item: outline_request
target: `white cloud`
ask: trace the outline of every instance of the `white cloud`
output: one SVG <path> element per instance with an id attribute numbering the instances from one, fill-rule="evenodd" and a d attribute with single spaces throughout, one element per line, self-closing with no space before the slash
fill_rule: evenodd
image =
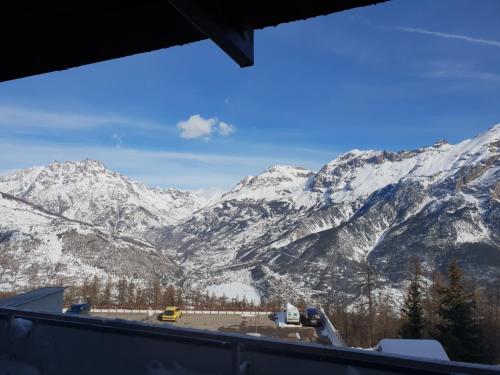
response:
<path id="1" fill-rule="evenodd" d="M 469 36 L 454 34 L 445 33 L 428 30 L 420 28 L 402 27 L 393 27 L 393 29 L 406 32 L 417 33 L 427 35 L 435 36 L 444 38 L 455 39 L 478 44 L 488 45 L 500 48 L 500 41 L 489 40 L 470 37 Z"/>
<path id="2" fill-rule="evenodd" d="M 0 129 L 4 128 L 14 133 L 21 134 L 32 133 L 36 134 L 42 131 L 52 130 L 61 131 L 69 131 L 107 127 L 131 129 L 136 132 L 140 131 L 162 133 L 175 131 L 174 127 L 154 121 L 115 114 L 105 114 L 70 112 L 66 112 L 36 109 L 28 107 L 4 105 L 0 104 Z M 228 136 L 234 133 L 236 129 L 234 125 L 220 121 L 216 118 L 204 118 L 197 113 L 188 119 L 177 123 L 177 129 L 181 130 L 180 137 L 187 139 L 203 138 L 207 141 L 214 132 L 222 136 Z M 113 132 L 112 137 L 116 142 L 117 149 L 122 146 L 123 134 Z"/>
<path id="3" fill-rule="evenodd" d="M 213 133 L 216 132 L 220 135 L 225 137 L 229 136 L 235 132 L 236 128 L 234 125 L 221 121 L 215 118 L 204 118 L 198 114 L 190 116 L 188 120 L 181 121 L 177 123 L 177 127 L 181 132 L 180 134 L 181 138 L 190 139 L 201 138 L 208 140 Z"/>
<path id="4" fill-rule="evenodd" d="M 181 138 L 191 139 L 205 137 L 205 138 L 210 136 L 213 130 L 213 128 L 218 121 L 214 118 L 205 119 L 198 114 L 196 114 L 189 117 L 189 119 L 185 121 L 181 121 L 177 124 L 177 128 L 181 130 Z"/>
<path id="5" fill-rule="evenodd" d="M 236 131 L 236 127 L 235 129 L 234 125 L 226 123 L 221 121 L 218 125 L 218 131 L 220 135 L 224 136 L 228 136 L 232 134 Z"/>

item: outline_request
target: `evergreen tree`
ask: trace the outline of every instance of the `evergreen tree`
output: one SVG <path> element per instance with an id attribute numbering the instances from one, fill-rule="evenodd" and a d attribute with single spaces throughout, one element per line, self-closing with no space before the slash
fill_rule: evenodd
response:
<path id="1" fill-rule="evenodd" d="M 412 271 L 411 281 L 408 287 L 405 298 L 404 305 L 402 308 L 402 318 L 403 322 L 399 332 L 400 338 L 411 339 L 419 339 L 423 337 L 423 331 L 426 323 L 422 301 L 422 280 L 421 269 L 419 261 L 416 258 L 411 265 Z"/>
<path id="2" fill-rule="evenodd" d="M 464 286 L 462 272 L 456 260 L 450 264 L 448 278 L 450 282 L 448 286 L 440 290 L 441 297 L 438 312 L 440 321 L 437 325 L 437 339 L 442 343 L 451 359 L 455 360 L 471 362 L 477 362 L 482 360 L 480 329 L 474 313 L 475 310 L 474 301 L 471 295 Z"/>
<path id="3" fill-rule="evenodd" d="M 124 308 L 128 299 L 127 294 L 127 288 L 128 284 L 126 279 L 124 278 L 120 278 L 118 282 L 118 288 L 117 286 L 118 291 L 117 296 L 117 300 L 119 307 Z"/>

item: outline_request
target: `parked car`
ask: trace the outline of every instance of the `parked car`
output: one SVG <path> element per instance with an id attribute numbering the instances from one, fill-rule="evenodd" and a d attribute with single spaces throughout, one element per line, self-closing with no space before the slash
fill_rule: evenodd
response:
<path id="1" fill-rule="evenodd" d="M 91 309 L 90 304 L 85 302 L 86 303 L 80 303 L 72 304 L 68 310 L 66 310 L 66 314 L 71 314 L 86 315 L 90 315 L 90 311 Z"/>
<path id="2" fill-rule="evenodd" d="M 162 321 L 166 321 L 175 322 L 181 317 L 182 317 L 182 312 L 179 307 L 172 306 L 168 307 L 167 307 L 163 313 L 159 314 L 158 319 L 158 320 Z"/>
<path id="3" fill-rule="evenodd" d="M 305 309 L 303 317 L 304 323 L 305 325 L 314 326 L 320 326 L 321 324 L 321 320 L 319 312 L 320 311 L 316 308 L 310 307 Z"/>
<path id="4" fill-rule="evenodd" d="M 300 324 L 300 317 L 298 308 L 289 303 L 287 303 L 286 308 L 284 311 L 285 315 L 285 322 L 288 324 Z"/>

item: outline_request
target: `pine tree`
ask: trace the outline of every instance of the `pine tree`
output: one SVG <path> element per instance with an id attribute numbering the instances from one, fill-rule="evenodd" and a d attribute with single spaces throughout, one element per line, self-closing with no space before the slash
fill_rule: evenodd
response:
<path id="1" fill-rule="evenodd" d="M 126 304 L 128 298 L 127 297 L 127 286 L 128 284 L 126 279 L 124 278 L 120 278 L 118 282 L 118 287 L 117 300 L 119 307 L 124 308 Z"/>
<path id="2" fill-rule="evenodd" d="M 408 287 L 405 298 L 404 305 L 402 308 L 402 318 L 403 322 L 399 332 L 400 338 L 411 339 L 421 339 L 423 336 L 423 332 L 426 323 L 422 301 L 422 280 L 421 269 L 419 261 L 416 258 L 411 265 L 412 271 L 411 281 Z"/>
<path id="3" fill-rule="evenodd" d="M 470 362 L 477 362 L 482 360 L 480 329 L 474 313 L 474 301 L 470 293 L 468 293 L 464 285 L 462 272 L 456 260 L 450 264 L 448 276 L 449 282 L 448 286 L 440 290 L 441 297 L 438 312 L 440 321 L 437 326 L 437 339 L 442 343 L 451 359 Z"/>

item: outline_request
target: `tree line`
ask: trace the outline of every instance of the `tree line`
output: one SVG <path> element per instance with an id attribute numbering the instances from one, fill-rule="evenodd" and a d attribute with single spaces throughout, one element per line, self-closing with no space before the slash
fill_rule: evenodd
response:
<path id="1" fill-rule="evenodd" d="M 279 309 L 279 299 L 271 299 L 261 303 L 256 303 L 243 295 L 229 298 L 225 295 L 220 296 L 193 288 L 189 289 L 177 287 L 173 285 L 162 285 L 160 278 L 146 283 L 124 278 L 114 281 L 110 278 L 104 280 L 96 276 L 91 278 L 84 278 L 82 285 L 73 285 L 66 288 L 64 295 L 64 302 L 65 306 L 84 301 L 90 303 L 93 308 L 145 309 L 161 310 L 168 306 L 177 306 L 183 308 L 187 307 L 201 310 L 272 311 Z"/>
<path id="2" fill-rule="evenodd" d="M 399 311 L 391 305 L 390 293 L 373 295 L 373 270 L 368 270 L 365 279 L 365 296 L 358 305 L 330 304 L 328 311 L 332 321 L 348 345 L 356 347 L 374 347 L 382 338 L 436 339 L 443 345 L 450 359 L 467 362 L 500 363 L 500 279 L 489 285 L 478 286 L 472 278 L 466 278 L 456 259 L 451 262 L 445 275 L 435 271 L 429 284 L 425 282 L 419 260 L 415 258 L 410 262 L 408 286 L 405 291 L 402 306 Z"/>

